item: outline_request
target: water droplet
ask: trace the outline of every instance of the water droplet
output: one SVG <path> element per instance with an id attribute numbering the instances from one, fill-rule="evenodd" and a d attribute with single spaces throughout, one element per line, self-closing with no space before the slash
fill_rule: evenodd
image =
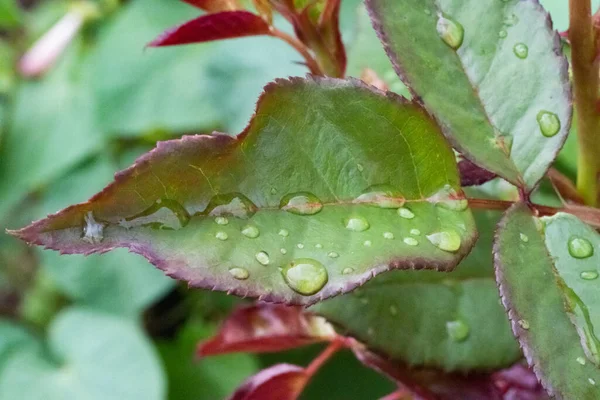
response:
<path id="1" fill-rule="evenodd" d="M 413 228 L 413 229 L 410 230 L 410 234 L 415 236 L 419 236 L 421 233 L 422 232 L 418 229 Z"/>
<path id="2" fill-rule="evenodd" d="M 390 304 L 389 311 L 390 309 L 390 314 L 393 316 L 397 315 L 398 311 L 396 307 L 397 306 L 391 305 Z"/>
<path id="3" fill-rule="evenodd" d="M 462 211 L 467 209 L 468 205 L 468 200 L 464 197 L 464 193 L 458 192 L 450 185 L 446 185 L 433 195 L 428 198 L 428 201 L 433 203 L 437 206 L 447 209 L 455 211 Z"/>
<path id="4" fill-rule="evenodd" d="M 354 272 L 354 269 L 350 267 L 347 267 L 342 270 L 342 274 L 346 275 L 348 274 L 352 274 L 350 273 Z"/>
<path id="5" fill-rule="evenodd" d="M 281 248 L 280 250 L 281 254 L 287 254 L 287 250 L 285 248 Z"/>
<path id="6" fill-rule="evenodd" d="M 226 225 L 230 222 L 229 221 L 226 217 L 216 217 L 215 219 L 215 223 L 219 225 Z"/>
<path id="7" fill-rule="evenodd" d="M 384 238 L 387 239 L 394 239 L 394 234 L 390 232 L 384 232 L 383 235 Z"/>
<path id="8" fill-rule="evenodd" d="M 523 319 L 519 319 L 517 322 L 521 328 L 525 330 L 529 330 L 530 326 L 529 322 L 528 321 Z"/>
<path id="9" fill-rule="evenodd" d="M 536 229 L 539 233 L 543 234 L 545 230 L 545 222 L 543 221 L 539 218 L 534 217 L 534 222 Z"/>
<path id="10" fill-rule="evenodd" d="M 520 240 L 523 242 L 527 243 L 529 240 L 528 236 L 523 233 L 520 233 Z"/>
<path id="11" fill-rule="evenodd" d="M 367 240 L 363 242 L 363 245 L 366 247 L 371 247 L 372 245 L 372 241 L 368 240 Z"/>
<path id="12" fill-rule="evenodd" d="M 153 205 L 140 213 L 131 217 L 119 221 L 119 225 L 127 229 L 139 226 L 148 226 L 155 229 L 177 230 L 186 226 L 190 220 L 190 215 L 184 207 L 176 201 L 168 199 L 158 199 Z"/>
<path id="13" fill-rule="evenodd" d="M 245 196 L 239 193 L 232 193 L 226 194 L 217 195 L 212 198 L 207 206 L 206 211 L 209 216 L 229 216 L 247 219 L 256 213 L 257 209 L 255 204 Z"/>
<path id="14" fill-rule="evenodd" d="M 451 252 L 455 252 L 460 249 L 461 241 L 461 237 L 454 231 L 443 231 L 434 233 L 427 235 L 427 239 L 434 245 L 440 249 L 446 251 Z"/>
<path id="15" fill-rule="evenodd" d="M 456 21 L 448 17 L 440 16 L 437 22 L 436 28 L 439 35 L 444 42 L 450 47 L 455 50 L 459 48 L 462 45 L 464 37 L 464 29 L 462 25 Z"/>
<path id="16" fill-rule="evenodd" d="M 289 236 L 289 231 L 285 229 L 280 229 L 278 233 L 280 236 L 285 237 Z"/>
<path id="17" fill-rule="evenodd" d="M 369 229 L 370 225 L 367 220 L 361 217 L 352 217 L 345 220 L 345 227 L 350 230 L 353 231 L 357 232 L 361 232 L 366 230 Z"/>
<path id="18" fill-rule="evenodd" d="M 432 14 L 431 10 L 427 9 L 424 9 L 425 14 L 428 15 L 432 15 Z"/>
<path id="19" fill-rule="evenodd" d="M 283 268 L 281 272 L 284 280 L 291 289 L 302 295 L 312 295 L 318 292 L 324 287 L 328 280 L 328 276 L 327 271 L 321 263 L 315 260 L 307 258 L 302 258 L 294 260 Z"/>
<path id="20" fill-rule="evenodd" d="M 594 250 L 592 245 L 589 240 L 581 237 L 576 236 L 572 236 L 568 242 L 568 250 L 571 256 L 575 258 L 582 259 L 587 258 L 593 255 Z"/>
<path id="21" fill-rule="evenodd" d="M 367 305 L 369 303 L 369 299 L 367 298 L 361 298 L 360 301 L 363 305 Z"/>
<path id="22" fill-rule="evenodd" d="M 543 110 L 538 113 L 536 118 L 542 134 L 546 137 L 551 137 L 555 135 L 560 131 L 561 125 L 560 121 L 557 115 L 548 111 Z"/>
<path id="23" fill-rule="evenodd" d="M 528 46 L 523 43 L 518 43 L 514 45 L 513 50 L 514 53 L 518 58 L 523 59 L 527 58 L 528 54 Z"/>
<path id="24" fill-rule="evenodd" d="M 320 249 L 324 248 L 323 247 L 323 245 L 319 243 L 317 243 L 316 245 L 315 243 L 315 248 Z"/>
<path id="25" fill-rule="evenodd" d="M 592 385 L 596 385 L 596 381 L 594 379 L 590 378 L 588 378 L 588 382 Z"/>
<path id="26" fill-rule="evenodd" d="M 460 342 L 466 340 L 469 335 L 470 329 L 466 323 L 461 320 L 450 321 L 446 322 L 446 329 L 449 336 L 453 341 Z"/>
<path id="27" fill-rule="evenodd" d="M 364 168 L 362 164 L 358 164 L 356 165 L 359 172 L 365 171 L 364 170 Z"/>
<path id="28" fill-rule="evenodd" d="M 499 31 L 498 36 L 499 38 L 503 38 L 502 39 L 507 37 L 507 31 L 503 29 Z"/>
<path id="29" fill-rule="evenodd" d="M 403 241 L 404 243 L 410 246 L 416 246 L 420 243 L 417 240 L 411 237 L 407 237 L 403 239 Z"/>
<path id="30" fill-rule="evenodd" d="M 244 280 L 248 278 L 249 276 L 249 272 L 244 268 L 236 267 L 234 267 L 229 269 L 229 273 L 236 279 L 240 280 Z"/>
<path id="31" fill-rule="evenodd" d="M 504 25 L 511 26 L 512 26 L 516 25 L 519 21 L 519 20 L 516 14 L 513 14 L 506 16 L 503 21 Z"/>
<path id="32" fill-rule="evenodd" d="M 366 189 L 359 197 L 354 200 L 354 203 L 367 204 L 382 208 L 400 208 L 405 202 L 405 198 L 395 189 L 388 185 L 375 185 Z"/>
<path id="33" fill-rule="evenodd" d="M 85 225 L 83 228 L 83 235 L 82 240 L 91 244 L 96 244 L 100 243 L 103 239 L 103 233 L 104 225 L 96 221 L 92 212 L 90 210 L 84 217 Z"/>
<path id="34" fill-rule="evenodd" d="M 302 243 L 298 243 L 297 246 L 297 248 L 302 249 L 304 248 L 304 244 Z"/>
<path id="35" fill-rule="evenodd" d="M 270 193 L 274 195 L 278 193 L 276 192 L 278 192 L 276 188 L 272 187 L 270 191 Z"/>
<path id="36" fill-rule="evenodd" d="M 584 357 L 577 357 L 576 360 L 580 365 L 585 365 L 586 363 L 586 361 Z"/>
<path id="37" fill-rule="evenodd" d="M 270 259 L 268 254 L 266 252 L 262 251 L 259 252 L 255 254 L 255 259 L 261 264 L 265 266 L 269 264 L 270 263 Z"/>
<path id="38" fill-rule="evenodd" d="M 413 219 L 415 216 L 413 212 L 407 208 L 402 207 L 400 208 L 399 208 L 397 212 L 400 217 L 407 219 Z"/>
<path id="39" fill-rule="evenodd" d="M 280 208 L 291 213 L 301 215 L 314 215 L 321 211 L 323 204 L 314 194 L 307 192 L 300 192 L 286 195 L 281 201 Z"/>
<path id="40" fill-rule="evenodd" d="M 332 251 L 328 253 L 327 256 L 331 258 L 338 258 L 339 256 L 340 255 L 336 252 Z"/>
<path id="41" fill-rule="evenodd" d="M 374 336 L 375 332 L 373 328 L 371 327 L 370 326 L 367 330 L 367 334 L 370 336 Z"/>
<path id="42" fill-rule="evenodd" d="M 222 241 L 224 241 L 228 239 L 228 234 L 224 232 L 220 231 L 215 234 L 215 236 L 216 238 Z"/>
<path id="43" fill-rule="evenodd" d="M 594 271 L 584 271 L 580 273 L 580 277 L 585 280 L 593 280 L 597 279 L 599 275 L 598 272 Z"/>
<path id="44" fill-rule="evenodd" d="M 257 238 L 260 234 L 260 232 L 258 228 L 252 225 L 247 225 L 241 231 L 243 235 L 249 238 Z"/>

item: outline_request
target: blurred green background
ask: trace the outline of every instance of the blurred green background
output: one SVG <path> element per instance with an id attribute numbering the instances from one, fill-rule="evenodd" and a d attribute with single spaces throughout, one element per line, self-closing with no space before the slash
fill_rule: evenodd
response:
<path id="1" fill-rule="evenodd" d="M 224 317 L 240 300 L 218 293 L 192 291 L 166 277 L 140 257 L 121 250 L 100 256 L 67 256 L 27 246 L 3 233 L 6 228 L 17 228 L 71 204 L 86 200 L 112 180 L 113 173 L 131 164 L 136 157 L 152 148 L 156 141 L 215 130 L 237 134 L 248 121 L 263 85 L 275 78 L 306 74 L 298 55 L 283 43 L 271 38 L 248 38 L 217 43 L 147 50 L 144 46 L 165 29 L 198 15 L 199 11 L 177 0 L 82 0 L 77 2 L 57 0 L 0 0 L 0 239 L 0 399 L 120 399 L 137 400 L 166 399 L 181 400 L 226 398 L 245 378 L 270 364 L 283 361 L 306 365 L 321 349 L 317 346 L 264 356 L 240 355 L 214 357 L 197 362 L 193 360 L 196 342 L 211 335 Z M 357 363 L 351 354 L 341 353 L 328 363 L 311 384 L 302 398 L 375 399 L 393 390 L 393 384 Z M 358 0 L 343 0 L 341 25 L 349 56 L 348 74 L 357 77 L 365 66 L 380 71 L 392 90 L 406 92 L 392 70 Z M 22 78 L 15 68 L 21 55 L 65 15 L 83 5 L 94 12 L 52 67 L 40 78 Z M 567 0 L 541 1 L 552 14 L 557 30 L 567 29 Z M 575 175 L 575 143 L 572 137 L 560 157 L 558 165 L 566 174 Z"/>

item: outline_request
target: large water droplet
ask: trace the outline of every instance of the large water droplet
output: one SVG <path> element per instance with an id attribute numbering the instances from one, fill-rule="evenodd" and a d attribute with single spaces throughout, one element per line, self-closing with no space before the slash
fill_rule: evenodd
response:
<path id="1" fill-rule="evenodd" d="M 328 280 L 328 274 L 323 264 L 315 260 L 307 258 L 302 258 L 300 259 L 296 259 L 284 267 L 281 271 L 283 277 L 288 286 L 296 292 L 302 295 L 312 295 L 317 293 L 324 287 Z"/>
<path id="2" fill-rule="evenodd" d="M 593 255 L 594 250 L 592 245 L 589 240 L 581 237 L 576 236 L 572 236 L 568 242 L 568 250 L 571 256 L 575 258 L 582 259 L 587 258 Z"/>
<path id="3" fill-rule="evenodd" d="M 448 17 L 442 16 L 440 15 L 437 22 L 436 28 L 439 35 L 444 42 L 450 47 L 455 50 L 459 48 L 462 45 L 464 37 L 464 29 L 462 25 L 458 22 Z"/>
<path id="4" fill-rule="evenodd" d="M 433 203 L 440 207 L 451 210 L 456 211 L 462 211 L 468 208 L 468 200 L 464 197 L 464 193 L 458 193 L 451 185 L 446 185 L 433 195 L 428 198 L 428 201 Z"/>
<path id="5" fill-rule="evenodd" d="M 354 201 L 353 203 L 366 204 L 382 208 L 399 208 L 405 203 L 405 199 L 400 192 L 388 185 L 375 185 L 368 188 L 358 197 Z"/>
<path id="6" fill-rule="evenodd" d="M 266 252 L 262 251 L 259 252 L 255 254 L 255 259 L 261 264 L 265 266 L 269 264 L 270 263 L 270 259 L 268 254 Z"/>
<path id="7" fill-rule="evenodd" d="M 229 269 L 229 273 L 236 279 L 240 280 L 244 280 L 248 278 L 249 276 L 249 271 L 244 268 L 236 267 L 234 267 Z"/>
<path id="8" fill-rule="evenodd" d="M 249 238 L 257 238 L 260 234 L 260 232 L 258 228 L 252 225 L 247 225 L 242 229 L 241 233 L 245 236 Z"/>
<path id="9" fill-rule="evenodd" d="M 404 243 L 410 246 L 417 246 L 419 244 L 417 240 L 413 238 L 409 237 L 407 237 L 403 239 L 403 241 Z"/>
<path id="10" fill-rule="evenodd" d="M 148 226 L 157 229 L 177 230 L 186 226 L 190 220 L 190 215 L 184 207 L 176 201 L 168 199 L 159 199 L 151 206 L 142 212 L 134 216 L 119 221 L 119 225 L 128 229 L 133 227 L 142 226 Z"/>
<path id="11" fill-rule="evenodd" d="M 247 219 L 256 213 L 257 209 L 256 205 L 249 199 L 240 193 L 231 193 L 227 194 L 222 194 L 214 196 L 210 201 L 206 208 L 206 213 L 211 216 L 230 216 Z"/>
<path id="12" fill-rule="evenodd" d="M 350 230 L 353 231 L 357 232 L 361 232 L 366 230 L 369 229 L 370 225 L 366 219 L 361 217 L 352 217 L 345 220 L 345 227 Z"/>
<path id="13" fill-rule="evenodd" d="M 547 137 L 551 137 L 555 135 L 560 131 L 561 125 L 560 121 L 557 115 L 548 111 L 543 110 L 538 113 L 536 118 L 542 134 Z"/>
<path id="14" fill-rule="evenodd" d="M 104 225 L 96 221 L 92 212 L 90 210 L 84 217 L 85 224 L 83 228 L 83 235 L 82 240 L 91 244 L 96 244 L 100 243 L 103 239 L 103 233 Z"/>
<path id="15" fill-rule="evenodd" d="M 402 207 L 400 208 L 399 208 L 397 212 L 400 217 L 407 219 L 413 219 L 415 216 L 413 212 L 407 208 Z"/>
<path id="16" fill-rule="evenodd" d="M 224 232 L 220 231 L 215 234 L 215 236 L 216 238 L 222 241 L 224 241 L 228 239 L 228 234 Z"/>
<path id="17" fill-rule="evenodd" d="M 461 238 L 459 234 L 451 230 L 433 233 L 427 236 L 427 239 L 434 245 L 440 249 L 446 251 L 451 252 L 455 252 L 460 249 L 461 242 Z"/>
<path id="18" fill-rule="evenodd" d="M 314 194 L 307 192 L 300 192 L 286 195 L 281 201 L 280 208 L 289 212 L 300 215 L 313 215 L 319 212 L 323 207 L 322 203 Z"/>
<path id="19" fill-rule="evenodd" d="M 453 321 L 448 321 L 446 324 L 446 328 L 448 335 L 453 341 L 460 342 L 466 340 L 470 333 L 470 329 L 468 325 L 464 321 L 460 320 L 455 320 Z"/>
<path id="20" fill-rule="evenodd" d="M 584 271 L 580 273 L 580 277 L 585 280 L 593 280 L 597 279 L 599 275 L 597 271 Z"/>
<path id="21" fill-rule="evenodd" d="M 513 50 L 514 53 L 518 58 L 523 59 L 527 58 L 528 54 L 528 46 L 523 43 L 518 43 L 514 45 Z"/>

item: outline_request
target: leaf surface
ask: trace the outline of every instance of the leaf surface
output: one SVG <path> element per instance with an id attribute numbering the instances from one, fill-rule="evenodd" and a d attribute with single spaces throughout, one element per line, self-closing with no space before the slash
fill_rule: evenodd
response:
<path id="1" fill-rule="evenodd" d="M 453 153 L 436 127 L 423 110 L 391 94 L 386 96 L 353 80 L 307 79 L 296 78 L 268 85 L 249 126 L 238 138 L 222 135 L 185 137 L 179 140 L 160 143 L 156 149 L 137 160 L 136 165 L 116 175 L 116 181 L 87 202 L 66 209 L 15 233 L 25 240 L 68 253 L 104 252 L 121 246 L 143 255 L 169 275 L 187 281 L 193 286 L 227 291 L 244 296 L 259 296 L 262 300 L 309 304 L 348 290 L 389 269 L 426 268 L 450 271 L 471 248 L 477 232 L 461 191 Z M 410 237 L 417 228 L 422 236 Z"/>
<path id="2" fill-rule="evenodd" d="M 232 400 L 295 400 L 301 393 L 309 378 L 304 368 L 289 364 L 277 364 L 261 371 L 247 380 L 229 399 Z"/>
<path id="3" fill-rule="evenodd" d="M 478 165 L 495 173 L 514 184 L 531 190 L 543 175 L 563 144 L 570 126 L 572 107 L 566 60 L 562 55 L 559 38 L 552 30 L 548 15 L 536 1 L 458 0 L 403 0 L 391 2 L 383 0 L 369 0 L 368 4 L 374 24 L 399 75 L 417 97 L 436 118 L 457 149 Z"/>

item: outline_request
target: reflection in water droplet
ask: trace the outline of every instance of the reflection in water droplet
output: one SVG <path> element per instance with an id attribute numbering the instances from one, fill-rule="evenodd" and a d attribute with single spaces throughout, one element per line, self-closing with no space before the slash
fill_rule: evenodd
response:
<path id="1" fill-rule="evenodd" d="M 528 236 L 523 233 L 520 233 L 520 240 L 523 242 L 527 243 L 529 240 Z"/>
<path id="2" fill-rule="evenodd" d="M 361 232 L 366 230 L 369 229 L 370 225 L 367 220 L 361 217 L 352 217 L 345 220 L 345 227 L 350 230 L 353 231 L 357 232 Z"/>
<path id="3" fill-rule="evenodd" d="M 434 245 L 440 249 L 446 251 L 451 252 L 455 252 L 460 249 L 461 242 L 461 238 L 459 234 L 454 231 L 448 230 L 450 231 L 443 231 L 434 233 L 427 235 L 427 239 Z"/>
<path id="4" fill-rule="evenodd" d="M 413 229 L 410 230 L 410 234 L 415 236 L 419 236 L 421 233 L 422 232 L 418 229 L 413 228 Z"/>
<path id="5" fill-rule="evenodd" d="M 519 319 L 517 322 L 521 328 L 525 330 L 529 330 L 530 326 L 529 322 L 528 321 L 523 319 Z"/>
<path id="6" fill-rule="evenodd" d="M 229 221 L 226 217 L 216 217 L 215 219 L 215 223 L 219 225 L 226 225 L 230 222 Z"/>
<path id="7" fill-rule="evenodd" d="M 285 248 L 281 248 L 280 250 L 281 254 L 287 254 L 287 250 Z"/>
<path id="8" fill-rule="evenodd" d="M 393 316 L 397 315 L 398 311 L 396 307 L 397 306 L 391 305 L 390 304 L 389 311 L 390 309 L 390 314 Z"/>
<path id="9" fill-rule="evenodd" d="M 214 196 L 207 205 L 206 212 L 209 216 L 229 216 L 246 219 L 249 218 L 256 213 L 257 209 L 256 205 L 245 196 L 240 193 L 232 193 L 228 194 L 223 194 Z"/>
<path id="10" fill-rule="evenodd" d="M 148 226 L 155 229 L 177 230 L 186 226 L 190 220 L 190 215 L 184 207 L 176 201 L 168 199 L 158 199 L 153 205 L 135 216 L 120 220 L 119 225 L 127 229 L 139 226 Z"/>
<path id="11" fill-rule="evenodd" d="M 328 280 L 328 276 L 327 271 L 321 263 L 315 260 L 307 258 L 302 258 L 300 259 L 296 259 L 284 267 L 281 271 L 284 280 L 291 289 L 300 294 L 306 296 L 315 294 L 321 290 L 324 287 Z"/>
<path id="12" fill-rule="evenodd" d="M 228 234 L 224 232 L 220 231 L 216 233 L 215 236 L 218 239 L 224 241 L 228 239 Z"/>
<path id="13" fill-rule="evenodd" d="M 543 110 L 538 113 L 536 118 L 542 134 L 546 137 L 552 137 L 556 135 L 560 131 L 561 125 L 560 121 L 557 115 L 548 111 Z"/>
<path id="14" fill-rule="evenodd" d="M 585 280 L 593 280 L 597 279 L 599 275 L 598 272 L 594 271 L 584 271 L 580 273 L 580 277 Z"/>
<path id="15" fill-rule="evenodd" d="M 403 241 L 404 243 L 410 246 L 417 246 L 419 244 L 417 240 L 411 237 L 407 237 L 403 239 Z"/>
<path id="16" fill-rule="evenodd" d="M 375 185 L 368 188 L 358 197 L 354 201 L 354 203 L 363 204 L 367 204 L 381 208 L 400 208 L 405 202 L 405 198 L 395 189 L 388 185 Z"/>
<path id="17" fill-rule="evenodd" d="M 498 36 L 500 38 L 506 38 L 507 36 L 507 31 L 503 29 L 499 31 Z"/>
<path id="18" fill-rule="evenodd" d="M 589 240 L 581 237 L 576 236 L 572 236 L 568 242 L 568 250 L 571 256 L 575 258 L 582 259 L 587 258 L 593 255 L 594 250 L 592 245 Z"/>
<path id="19" fill-rule="evenodd" d="M 243 235 L 249 238 L 257 238 L 260 234 L 260 232 L 258 228 L 252 225 L 247 225 L 241 231 Z"/>
<path id="20" fill-rule="evenodd" d="M 462 25 L 456 21 L 450 18 L 442 16 L 439 16 L 436 27 L 438 34 L 445 43 L 450 47 L 455 50 L 459 48 L 462 45 L 464 37 L 464 29 Z"/>
<path id="21" fill-rule="evenodd" d="M 370 247 L 372 246 L 372 242 L 369 240 L 367 240 L 363 242 L 363 245 L 366 247 Z"/>
<path id="22" fill-rule="evenodd" d="M 280 236 L 285 237 L 289 236 L 289 231 L 285 229 L 280 229 L 278 233 Z"/>
<path id="23" fill-rule="evenodd" d="M 92 212 L 90 210 L 84 217 L 85 224 L 83 228 L 83 235 L 82 240 L 88 243 L 92 244 L 96 244 L 100 243 L 103 239 L 103 233 L 104 225 L 96 221 Z"/>
<path id="24" fill-rule="evenodd" d="M 352 274 L 350 273 L 354 272 L 354 269 L 350 267 L 349 267 L 342 269 L 342 274 L 346 275 L 348 274 Z"/>
<path id="25" fill-rule="evenodd" d="M 229 273 L 236 279 L 240 280 L 244 280 L 248 278 L 249 276 L 249 272 L 244 268 L 234 267 L 229 269 Z"/>
<path id="26" fill-rule="evenodd" d="M 332 251 L 328 253 L 327 256 L 331 258 L 338 258 L 339 256 L 340 255 L 336 252 Z"/>
<path id="27" fill-rule="evenodd" d="M 514 53 L 518 58 L 523 59 L 527 58 L 528 54 L 528 46 L 523 43 L 518 43 L 514 45 L 513 50 Z"/>
<path id="28" fill-rule="evenodd" d="M 321 211 L 323 204 L 314 194 L 307 192 L 300 192 L 286 195 L 281 201 L 280 206 L 281 209 L 299 215 L 314 215 Z"/>
<path id="29" fill-rule="evenodd" d="M 413 219 L 415 216 L 413 212 L 407 208 L 402 207 L 400 208 L 399 208 L 397 212 L 400 217 L 407 219 Z"/>
<path id="30" fill-rule="evenodd" d="M 265 266 L 269 264 L 270 263 L 270 259 L 268 254 L 266 252 L 262 251 L 259 252 L 255 254 L 255 259 L 261 264 Z"/>
<path id="31" fill-rule="evenodd" d="M 448 335 L 453 341 L 460 342 L 466 340 L 470 333 L 470 329 L 468 325 L 464 321 L 460 320 L 450 321 L 446 322 L 446 328 Z"/>
<path id="32" fill-rule="evenodd" d="M 304 244 L 302 243 L 298 243 L 297 246 L 297 248 L 302 249 L 304 248 Z"/>
<path id="33" fill-rule="evenodd" d="M 387 239 L 394 239 L 394 237 L 395 237 L 393 233 L 389 232 L 384 232 L 383 235 L 384 238 Z"/>
<path id="34" fill-rule="evenodd" d="M 437 206 L 447 209 L 455 211 L 462 211 L 467 209 L 468 205 L 468 200 L 464 197 L 464 193 L 458 192 L 450 185 L 446 185 L 433 195 L 428 198 L 428 201 L 433 203 Z"/>
<path id="35" fill-rule="evenodd" d="M 577 357 L 576 360 L 580 365 L 585 365 L 586 363 L 586 361 L 584 357 Z"/>

